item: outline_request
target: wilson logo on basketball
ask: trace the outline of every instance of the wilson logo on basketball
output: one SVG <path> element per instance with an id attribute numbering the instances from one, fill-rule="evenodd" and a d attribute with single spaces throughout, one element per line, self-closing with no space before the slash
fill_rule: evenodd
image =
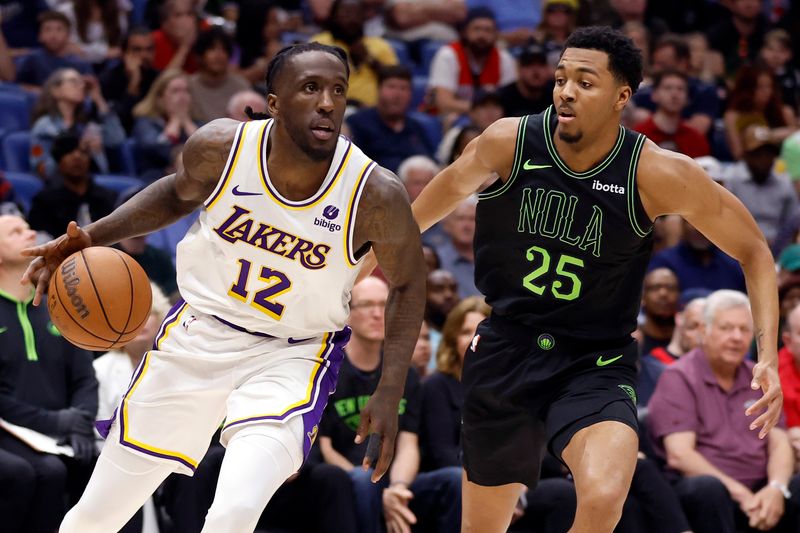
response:
<path id="1" fill-rule="evenodd" d="M 76 313 L 83 319 L 87 318 L 90 313 L 81 296 L 78 294 L 77 287 L 80 283 L 80 279 L 76 273 L 76 262 L 74 258 L 67 261 L 62 265 L 61 270 L 64 285 L 72 305 L 75 309 Z"/>

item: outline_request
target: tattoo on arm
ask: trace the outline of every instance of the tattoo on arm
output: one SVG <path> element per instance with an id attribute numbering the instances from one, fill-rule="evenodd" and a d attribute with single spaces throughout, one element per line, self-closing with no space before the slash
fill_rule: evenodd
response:
<path id="1" fill-rule="evenodd" d="M 163 177 L 147 187 L 106 217 L 86 227 L 95 245 L 109 245 L 126 238 L 142 235 L 155 231 L 172 223 L 196 209 L 212 192 L 222 174 L 235 134 L 236 121 L 220 120 L 207 124 L 188 139 L 184 149 L 184 166 L 174 174 Z"/>

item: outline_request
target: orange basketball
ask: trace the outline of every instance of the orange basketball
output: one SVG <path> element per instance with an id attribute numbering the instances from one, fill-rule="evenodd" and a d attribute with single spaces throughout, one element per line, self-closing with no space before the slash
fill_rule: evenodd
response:
<path id="1" fill-rule="evenodd" d="M 84 249 L 69 256 L 51 276 L 48 293 L 48 308 L 52 322 L 66 339 L 77 346 L 88 350 L 103 351 L 118 348 L 130 342 L 145 324 L 150 312 L 152 295 L 148 278 L 139 264 L 125 253 L 113 248 L 96 246 Z"/>

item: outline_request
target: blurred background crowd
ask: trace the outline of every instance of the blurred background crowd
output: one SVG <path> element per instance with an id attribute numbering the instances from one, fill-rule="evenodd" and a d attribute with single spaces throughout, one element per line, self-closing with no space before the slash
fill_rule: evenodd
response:
<path id="1" fill-rule="evenodd" d="M 79 497 L 99 448 L 90 422 L 109 417 L 177 294 L 174 247 L 194 221 L 196 214 L 156 233 L 124 241 L 117 245 L 141 263 L 155 286 L 152 317 L 138 339 L 116 353 L 88 354 L 68 345 L 17 283 L 23 247 L 62 233 L 70 219 L 83 225 L 103 217 L 146 185 L 180 167 L 182 145 L 198 127 L 220 117 L 247 121 L 246 108 L 265 113 L 264 77 L 269 60 L 285 45 L 312 40 L 344 48 L 352 69 L 343 131 L 370 157 L 399 176 L 412 201 L 439 170 L 459 157 L 466 144 L 501 117 L 540 113 L 552 104 L 553 71 L 568 35 L 578 26 L 600 24 L 618 28 L 632 39 L 644 54 L 645 78 L 623 114 L 624 126 L 647 135 L 657 145 L 692 157 L 746 205 L 772 248 L 779 271 L 781 373 L 786 397 L 784 424 L 768 442 L 752 441 L 736 381 L 752 363 L 752 329 L 731 333 L 719 322 L 748 302 L 725 290 L 746 292 L 740 266 L 677 216 L 656 220 L 654 255 L 644 285 L 638 337 L 642 358 L 638 400 L 642 423 L 640 460 L 618 532 L 799 531 L 800 481 L 794 475 L 800 447 L 800 171 L 800 2 L 796 0 L 241 0 L 0 0 L 0 419 L 71 444 L 76 457 L 41 453 L 0 426 L 0 531 L 54 532 L 67 507 Z M 472 281 L 476 198 L 471 198 L 422 236 L 429 270 L 426 311 L 404 395 L 395 463 L 383 484 L 372 485 L 359 466 L 364 449 L 352 443 L 359 411 L 379 380 L 387 286 L 378 276 L 355 287 L 351 302 L 353 335 L 336 393 L 331 398 L 314 450 L 299 474 L 284 485 L 265 512 L 260 525 L 266 531 L 460 531 L 460 366 L 478 323 L 490 313 Z M 224 449 L 215 443 L 194 478 L 172 476 L 124 531 L 198 532 L 211 499 Z M 566 532 L 574 515 L 575 493 L 568 473 L 557 459 L 545 456 L 542 483 L 521 494 L 512 531 Z M 694 374 L 685 355 L 710 361 Z M 671 437 L 686 430 L 695 436 L 689 444 Z M 709 401 L 722 413 L 703 416 Z M 678 415 L 694 425 L 669 424 Z M 711 471 L 695 467 L 700 459 L 713 466 Z"/>

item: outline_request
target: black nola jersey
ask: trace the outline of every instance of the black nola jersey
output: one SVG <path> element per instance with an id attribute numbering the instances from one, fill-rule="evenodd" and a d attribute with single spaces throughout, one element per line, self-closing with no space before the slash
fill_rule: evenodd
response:
<path id="1" fill-rule="evenodd" d="M 641 203 L 636 183 L 637 164 L 645 136 L 620 127 L 616 144 L 607 156 L 593 168 L 584 172 L 573 172 L 559 157 L 552 139 L 558 119 L 551 106 L 543 114 L 521 117 L 511 175 L 505 183 L 498 181 L 479 195 L 474 246 L 476 284 L 496 313 L 543 331 L 589 339 L 619 339 L 634 331 L 641 298 L 642 285 L 652 246 L 652 224 Z"/>

